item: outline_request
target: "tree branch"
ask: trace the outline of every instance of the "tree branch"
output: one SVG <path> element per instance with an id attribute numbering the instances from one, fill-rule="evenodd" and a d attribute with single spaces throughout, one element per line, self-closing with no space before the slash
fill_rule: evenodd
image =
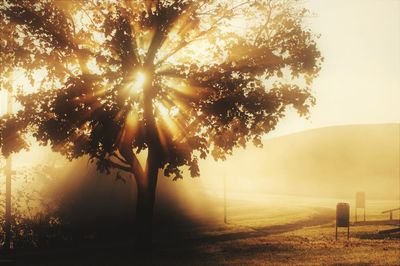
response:
<path id="1" fill-rule="evenodd" d="M 260 37 L 263 31 L 268 25 L 269 24 L 272 12 L 272 10 L 271 1 L 268 1 L 268 6 L 269 8 L 267 18 L 265 22 L 258 32 L 255 38 L 253 45 L 256 45 L 258 40 Z M 267 34 L 269 35 L 268 32 Z"/>
<path id="2" fill-rule="evenodd" d="M 96 55 L 88 49 L 83 48 L 79 48 L 75 41 L 73 39 L 73 35 L 69 30 L 68 34 L 59 33 L 52 23 L 46 17 L 40 15 L 36 12 L 21 4 L 22 5 L 13 6 L 2 11 L 2 13 L 8 17 L 12 21 L 17 24 L 21 25 L 25 25 L 28 30 L 32 35 L 37 37 L 52 45 L 55 50 L 59 50 L 59 48 L 70 49 L 77 56 L 79 61 L 82 54 L 91 55 Z M 51 39 L 45 38 L 41 38 L 41 36 L 37 34 L 39 32 L 52 37 L 57 43 L 53 43 Z M 72 22 L 73 27 L 76 27 L 70 17 L 69 18 Z M 58 8 L 54 6 L 55 9 L 59 10 Z M 68 20 L 68 16 L 64 17 Z"/>
<path id="3" fill-rule="evenodd" d="M 127 161 L 131 166 L 130 168 L 134 175 L 137 181 L 141 181 L 144 177 L 144 172 L 142 167 L 137 157 L 133 151 L 133 150 L 124 146 L 123 146 L 118 149 L 118 150 L 120 154 L 124 157 L 125 161 Z"/>
<path id="4" fill-rule="evenodd" d="M 117 168 L 124 171 L 132 173 L 130 172 L 132 172 L 132 168 L 130 167 L 124 166 L 117 163 L 108 159 L 107 163 L 112 166 L 112 167 Z"/>
<path id="5" fill-rule="evenodd" d="M 129 164 L 125 159 L 120 156 L 115 152 L 110 155 L 114 157 L 117 159 L 121 162 L 127 165 L 129 165 Z"/>
<path id="6" fill-rule="evenodd" d="M 199 38 L 215 29 L 215 26 L 222 20 L 227 17 L 226 13 L 229 11 L 227 11 L 218 19 L 206 30 L 204 30 L 197 34 L 193 39 L 188 41 L 182 40 L 178 46 L 160 60 L 157 62 L 156 66 L 159 66 L 169 58 L 173 55 L 177 53 L 179 51 L 184 48 L 191 43 L 195 42 Z M 229 10 L 230 11 L 237 7 L 236 6 Z"/>

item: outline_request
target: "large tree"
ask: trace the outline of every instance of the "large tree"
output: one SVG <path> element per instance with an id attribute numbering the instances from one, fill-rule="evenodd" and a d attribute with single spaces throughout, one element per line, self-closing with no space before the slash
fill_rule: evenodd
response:
<path id="1" fill-rule="evenodd" d="M 53 0 L 2 0 L 0 8 L 1 80 L 0 88 L 14 91 L 20 107 L 17 113 L 0 117 L 0 146 L 5 156 L 27 147 L 32 135 L 40 144 L 50 146 L 70 159 L 87 155 L 97 163 L 98 171 L 108 171 L 114 168 L 131 173 L 137 185 L 136 226 L 139 242 L 151 240 L 151 226 L 157 179 L 160 171 L 174 179 L 182 178 L 186 168 L 192 176 L 199 176 L 198 160 L 211 155 L 216 159 L 223 159 L 236 147 L 244 147 L 249 141 L 260 147 L 262 136 L 275 128 L 279 119 L 283 117 L 288 106 L 292 106 L 303 116 L 315 102 L 309 86 L 318 73 L 322 59 L 315 42 L 316 36 L 308 29 L 304 19 L 308 13 L 297 1 L 291 0 L 199 0 L 122 1 L 112 0 L 59 1 Z M 15 81 L 17 73 L 27 80 L 24 86 L 18 88 Z M 139 159 L 139 155 L 146 158 L 143 164 Z"/>

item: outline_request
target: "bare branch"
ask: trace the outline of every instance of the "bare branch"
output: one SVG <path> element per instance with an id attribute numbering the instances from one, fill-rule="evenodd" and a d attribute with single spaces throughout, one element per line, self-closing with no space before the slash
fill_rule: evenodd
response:
<path id="1" fill-rule="evenodd" d="M 268 8 L 269 6 L 267 18 L 265 22 L 262 26 L 258 32 L 255 38 L 253 45 L 256 45 L 262 33 L 268 25 L 270 21 L 271 17 L 272 11 L 271 1 L 268 1 Z"/>
<path id="2" fill-rule="evenodd" d="M 119 152 L 131 166 L 130 168 L 134 175 L 137 180 L 142 179 L 144 175 L 144 172 L 142 167 L 137 157 L 133 151 L 133 150 L 125 146 L 123 146 L 119 148 Z"/>
<path id="3" fill-rule="evenodd" d="M 132 172 L 132 168 L 130 167 L 124 166 L 117 163 L 113 161 L 109 160 L 106 162 L 113 167 L 124 171 L 132 173 L 130 172 Z"/>
<path id="4" fill-rule="evenodd" d="M 129 163 L 123 158 L 118 154 L 115 152 L 112 154 L 110 155 L 114 157 L 124 164 L 129 165 Z"/>
<path id="5" fill-rule="evenodd" d="M 179 51 L 184 48 L 191 43 L 195 42 L 196 41 L 201 37 L 208 33 L 212 32 L 216 27 L 217 23 L 221 21 L 222 19 L 226 18 L 226 16 L 222 16 L 216 21 L 206 30 L 202 31 L 195 36 L 192 40 L 186 41 L 184 40 L 174 49 L 160 60 L 158 61 L 156 65 L 159 66 L 169 58 L 173 55 L 177 53 Z"/>

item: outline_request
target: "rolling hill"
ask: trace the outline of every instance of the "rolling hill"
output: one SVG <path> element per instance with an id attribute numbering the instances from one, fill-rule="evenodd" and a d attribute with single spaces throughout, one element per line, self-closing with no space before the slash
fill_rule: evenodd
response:
<path id="1" fill-rule="evenodd" d="M 262 149 L 250 147 L 244 150 L 236 150 L 233 157 L 226 164 L 227 174 L 231 179 L 232 187 L 238 189 L 246 188 L 245 184 L 252 184 L 261 192 L 310 196 L 339 197 L 353 197 L 356 191 L 365 191 L 369 198 L 395 199 L 400 197 L 400 124 L 378 124 L 376 125 L 351 125 L 320 128 L 266 140 Z M 247 182 L 238 181 L 244 178 Z"/>

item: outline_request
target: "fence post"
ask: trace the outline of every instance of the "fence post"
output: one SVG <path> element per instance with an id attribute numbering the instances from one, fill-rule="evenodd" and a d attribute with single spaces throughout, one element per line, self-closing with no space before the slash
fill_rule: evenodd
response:
<path id="1" fill-rule="evenodd" d="M 11 180 L 13 172 L 12 169 L 12 157 L 10 154 L 6 159 L 5 173 L 6 181 L 6 186 L 5 213 L 5 238 L 3 246 L 4 251 L 5 250 L 10 250 L 11 246 L 11 221 L 12 217 L 11 212 Z M 11 90 L 12 89 L 8 90 L 7 101 L 7 114 L 11 114 L 13 110 L 12 105 L 13 101 L 12 96 L 12 92 Z"/>

